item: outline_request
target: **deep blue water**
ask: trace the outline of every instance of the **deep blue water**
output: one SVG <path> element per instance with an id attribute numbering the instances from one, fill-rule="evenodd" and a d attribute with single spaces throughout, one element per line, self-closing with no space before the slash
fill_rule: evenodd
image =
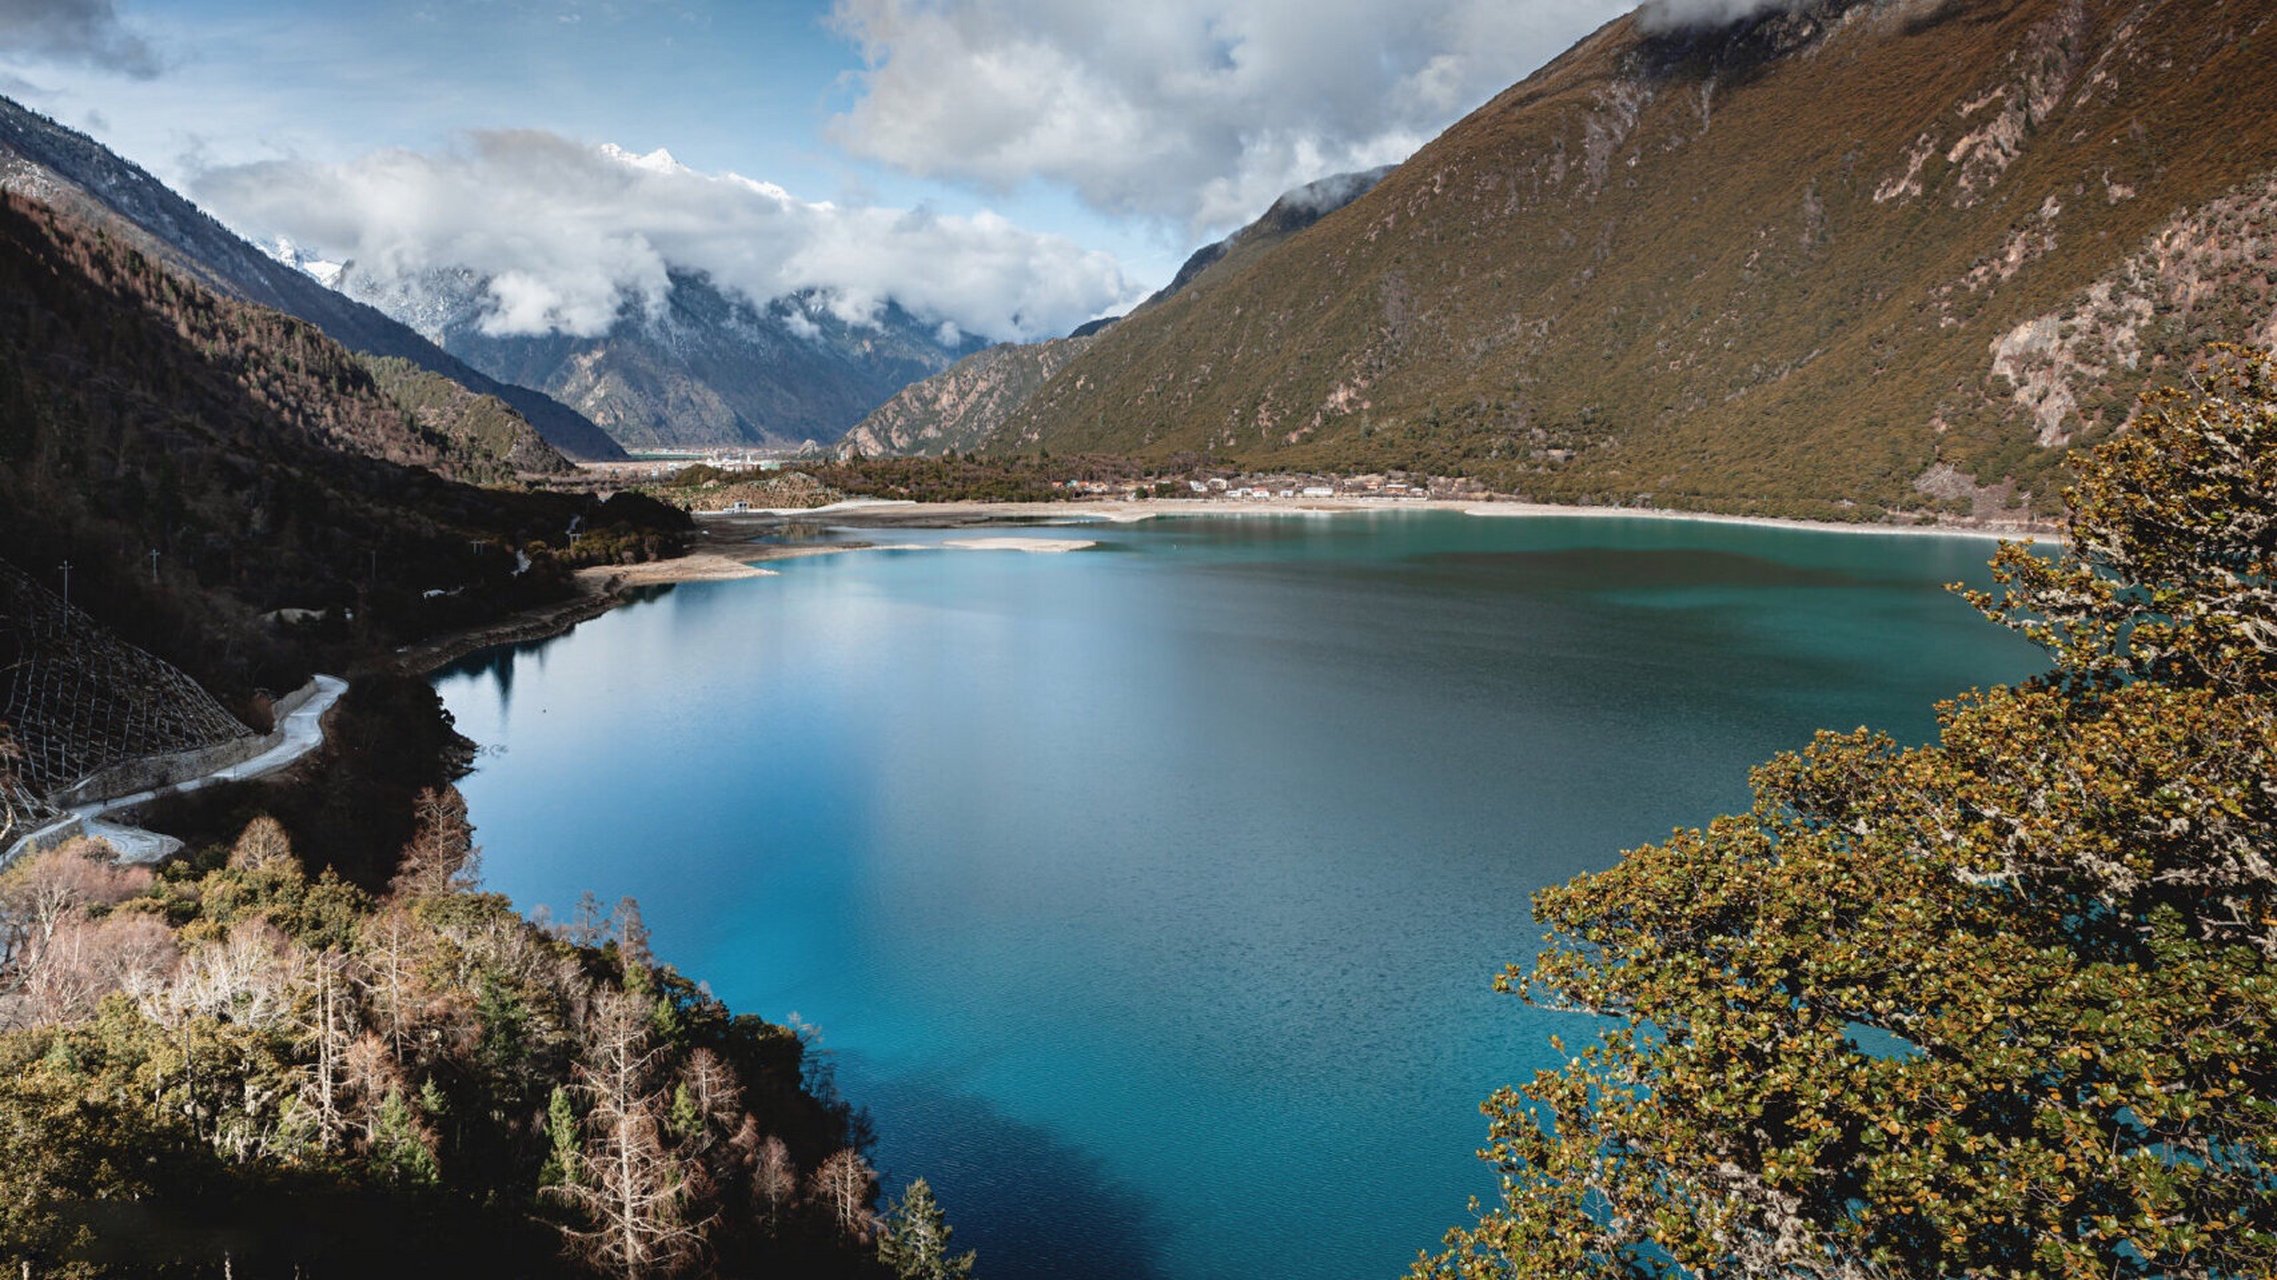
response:
<path id="1" fill-rule="evenodd" d="M 1533 951 L 1530 891 L 1615 860 L 1620 850 L 1745 804 L 1747 767 L 1826 725 L 1927 738 L 1937 699 L 2038 670 L 2037 654 L 1941 589 L 1956 578 L 1982 582 L 1989 542 L 1622 519 L 1518 519 L 1405 514 L 1189 519 L 1028 532 L 1099 539 L 1085 552 L 868 551 L 783 562 L 780 577 L 676 587 L 547 643 L 482 654 L 437 679 L 461 729 L 489 750 L 465 784 L 491 885 L 525 907 L 637 895 L 662 955 L 740 1009 L 819 1024 L 846 1093 L 873 1111 L 890 1186 L 922 1172 L 990 1277 L 1390 1278 L 1492 1188 L 1477 1101 L 1553 1062 L 1548 1035 L 1586 1036 L 1588 1023 L 1491 994 L 1492 974 Z"/>

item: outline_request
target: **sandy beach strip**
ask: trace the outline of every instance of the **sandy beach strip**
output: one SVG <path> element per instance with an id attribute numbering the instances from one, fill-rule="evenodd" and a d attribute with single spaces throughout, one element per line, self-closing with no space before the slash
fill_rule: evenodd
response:
<path id="1" fill-rule="evenodd" d="M 868 529 L 899 528 L 956 528 L 1007 523 L 1065 525 L 1097 522 L 1118 524 L 1179 517 L 1320 516 L 1420 511 L 1445 511 L 1482 518 L 1571 518 L 1672 520 L 1852 534 L 1960 537 L 2002 540 L 2051 539 L 2061 535 L 2054 525 L 2002 524 L 1902 524 L 1820 521 L 1639 508 L 1583 506 L 1486 499 L 1353 498 L 1088 500 L 1029 503 L 901 503 L 860 509 L 836 508 L 824 512 L 835 526 Z"/>

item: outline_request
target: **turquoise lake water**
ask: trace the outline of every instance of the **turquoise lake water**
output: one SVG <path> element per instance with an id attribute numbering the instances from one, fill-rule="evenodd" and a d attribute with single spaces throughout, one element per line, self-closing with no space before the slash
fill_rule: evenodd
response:
<path id="1" fill-rule="evenodd" d="M 1050 555 L 937 548 L 964 533 L 862 535 L 929 545 L 779 562 L 780 577 L 674 587 L 549 642 L 480 654 L 436 681 L 461 730 L 487 749 L 465 789 L 492 889 L 563 912 L 583 890 L 639 897 L 660 954 L 741 1010 L 818 1024 L 845 1092 L 872 1112 L 890 1190 L 915 1173 L 930 1179 L 984 1277 L 1392 1278 L 1495 1184 L 1472 1154 L 1485 1136 L 1477 1101 L 1553 1062 L 1548 1035 L 1587 1036 L 1587 1020 L 1530 1009 L 1489 989 L 1498 967 L 1533 952 L 1528 894 L 1745 801 L 1747 767 L 1827 726 L 1928 738 L 1937 699 L 2039 670 L 2038 654 L 1941 589 L 1956 578 L 1982 583 L 1991 542 L 1632 520 L 1415 514 L 1194 518 L 986 535 L 1097 538 L 1096 550 Z"/>

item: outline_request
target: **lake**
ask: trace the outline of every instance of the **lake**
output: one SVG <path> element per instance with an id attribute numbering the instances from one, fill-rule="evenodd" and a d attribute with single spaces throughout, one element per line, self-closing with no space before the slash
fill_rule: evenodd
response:
<path id="1" fill-rule="evenodd" d="M 1824 726 L 1927 739 L 1937 699 L 2041 669 L 2038 653 L 1942 589 L 1984 580 L 1990 541 L 1623 518 L 1495 518 L 1409 513 L 1177 518 L 1132 524 L 986 531 L 989 537 L 1096 538 L 1096 548 L 1054 555 L 944 548 L 974 532 L 861 535 L 923 546 L 780 561 L 778 577 L 675 586 L 549 642 L 485 652 L 438 676 L 436 687 L 484 756 L 464 784 L 491 888 L 564 915 L 581 891 L 639 898 L 659 954 L 739 1009 L 818 1025 L 844 1091 L 874 1114 L 888 1189 L 927 1176 L 985 1277 L 1392 1278 L 1493 1189 L 1477 1102 L 1554 1061 L 1548 1036 L 1586 1037 L 1590 1022 L 1492 994 L 1493 974 L 1535 948 L 1530 892 L 1615 860 L 1621 850 L 1746 804 L 1746 769 Z"/>

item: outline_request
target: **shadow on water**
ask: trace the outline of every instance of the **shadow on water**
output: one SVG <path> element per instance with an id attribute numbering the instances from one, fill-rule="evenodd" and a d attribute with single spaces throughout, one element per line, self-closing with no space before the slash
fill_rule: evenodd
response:
<path id="1" fill-rule="evenodd" d="M 938 1082 L 914 1075 L 878 1076 L 861 1054 L 840 1052 L 840 1078 L 847 1093 L 870 1111 L 887 1140 L 879 1151 L 887 1199 L 898 1196 L 911 1177 L 923 1176 L 933 1186 L 955 1231 L 955 1247 L 979 1251 L 978 1272 L 994 1280 L 1166 1280 L 1160 1249 L 1161 1216 L 1143 1194 L 1117 1176 L 1105 1159 L 1072 1145 L 1047 1129 L 1009 1117 L 986 1098 L 942 1088 Z M 896 1147 L 918 1153 L 900 1156 Z"/>

